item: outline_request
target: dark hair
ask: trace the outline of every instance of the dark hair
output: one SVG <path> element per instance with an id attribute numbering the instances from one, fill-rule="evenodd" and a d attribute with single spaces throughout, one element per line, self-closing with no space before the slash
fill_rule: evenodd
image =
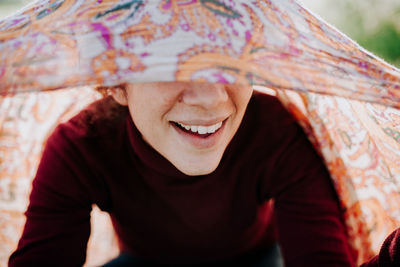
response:
<path id="1" fill-rule="evenodd" d="M 124 83 L 114 86 L 97 86 L 93 89 L 100 93 L 103 97 L 106 97 L 111 95 L 110 91 L 111 89 L 115 89 L 126 90 L 127 85 Z"/>
<path id="2" fill-rule="evenodd" d="M 121 85 L 113 87 L 103 86 L 98 86 L 93 89 L 97 91 L 104 97 L 90 104 L 81 112 L 85 113 L 81 116 L 80 115 L 80 120 L 77 122 L 81 128 L 85 129 L 88 134 L 94 134 L 99 131 L 99 127 L 104 128 L 108 128 L 113 127 L 125 119 L 129 112 L 128 108 L 117 103 L 111 95 L 110 93 L 110 89 L 118 87 L 122 90 L 125 90 L 125 85 Z"/>

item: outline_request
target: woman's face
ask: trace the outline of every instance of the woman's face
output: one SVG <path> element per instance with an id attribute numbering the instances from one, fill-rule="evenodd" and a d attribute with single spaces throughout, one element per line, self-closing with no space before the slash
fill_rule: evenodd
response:
<path id="1" fill-rule="evenodd" d="M 205 175 L 214 171 L 217 167 L 227 146 L 235 134 L 241 122 L 252 93 L 252 88 L 248 86 L 227 85 L 203 83 L 177 82 L 166 83 L 132 84 L 127 86 L 125 94 L 114 91 L 113 96 L 121 104 L 128 106 L 134 123 L 142 135 L 144 140 L 182 172 L 187 175 Z"/>

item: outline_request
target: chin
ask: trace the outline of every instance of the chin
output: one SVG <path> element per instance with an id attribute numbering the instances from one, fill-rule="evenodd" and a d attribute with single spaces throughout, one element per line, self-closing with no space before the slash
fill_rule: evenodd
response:
<path id="1" fill-rule="evenodd" d="M 185 175 L 190 176 L 201 176 L 210 174 L 214 171 L 215 171 L 216 168 L 215 168 L 211 170 L 203 170 L 195 171 L 191 170 L 187 172 L 184 172 L 182 171 Z"/>
<path id="2" fill-rule="evenodd" d="M 201 166 L 198 166 L 190 164 L 182 164 L 185 166 L 177 166 L 175 165 L 177 169 L 186 175 L 191 176 L 199 176 L 206 175 L 210 174 L 216 170 L 219 164 L 219 160 L 216 165 L 215 162 L 213 162 L 209 164 L 204 164 L 204 162 L 202 162 Z"/>

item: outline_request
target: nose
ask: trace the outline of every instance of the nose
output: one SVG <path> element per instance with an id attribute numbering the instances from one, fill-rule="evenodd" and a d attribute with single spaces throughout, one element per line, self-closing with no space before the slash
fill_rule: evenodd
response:
<path id="1" fill-rule="evenodd" d="M 210 109 L 215 107 L 227 101 L 229 96 L 225 85 L 219 84 L 195 83 L 191 83 L 186 87 L 182 94 L 181 101 L 188 105 L 196 106 L 201 107 L 205 109 Z"/>

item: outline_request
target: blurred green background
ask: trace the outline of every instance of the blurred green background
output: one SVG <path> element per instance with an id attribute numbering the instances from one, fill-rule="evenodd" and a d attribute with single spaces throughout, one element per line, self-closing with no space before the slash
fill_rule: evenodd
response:
<path id="1" fill-rule="evenodd" d="M 29 3 L 33 1 L 31 0 L 0 0 L 0 18 L 7 16 L 11 14 L 20 8 Z"/>
<path id="2" fill-rule="evenodd" d="M 357 41 L 360 45 L 391 63 L 400 67 L 400 0 L 298 0 L 305 6 L 323 18 L 328 22 L 334 25 L 353 39 Z M 0 0 L 0 18 L 8 15 L 30 2 L 32 0 Z"/>
<path id="3" fill-rule="evenodd" d="M 298 0 L 311 10 L 318 14 L 328 22 L 335 26 L 350 37 L 358 42 L 363 47 L 396 66 L 400 67 L 400 0 Z"/>

